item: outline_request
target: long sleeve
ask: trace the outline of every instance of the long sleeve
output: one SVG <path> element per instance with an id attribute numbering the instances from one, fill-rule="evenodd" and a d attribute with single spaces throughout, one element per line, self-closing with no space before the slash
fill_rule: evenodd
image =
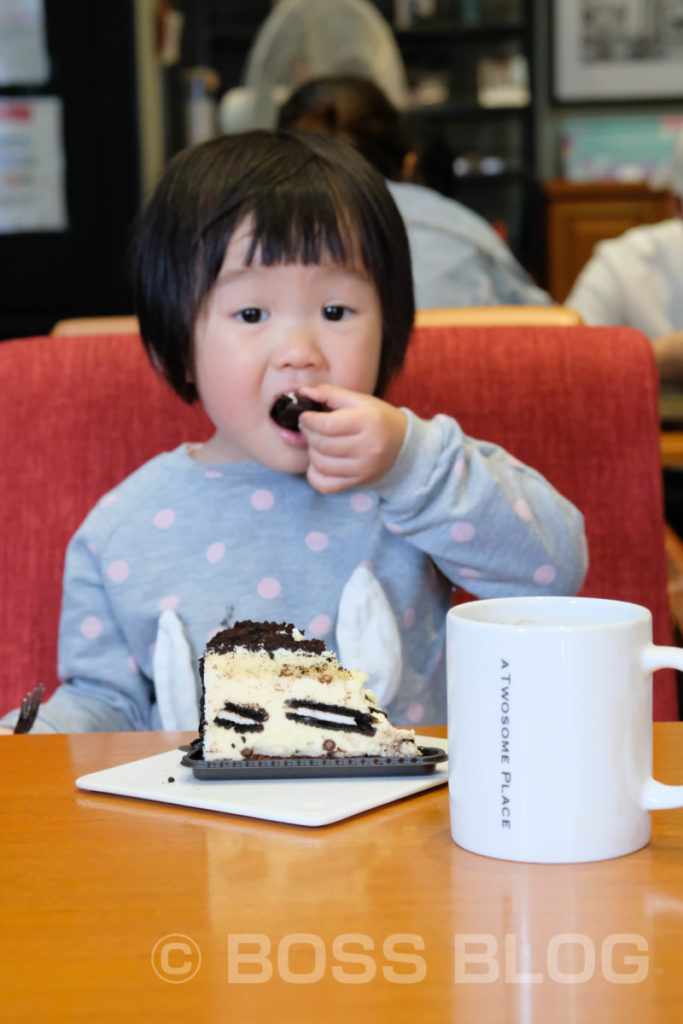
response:
<path id="1" fill-rule="evenodd" d="M 66 556 L 59 647 L 60 688 L 41 708 L 35 732 L 160 729 L 161 717 L 153 680 L 160 616 L 167 609 L 177 614 L 188 643 L 187 660 L 195 668 L 209 636 L 239 619 L 287 621 L 334 647 L 339 608 L 344 588 L 359 566 L 368 566 L 385 593 L 401 637 L 402 673 L 399 689 L 386 709 L 395 724 L 440 723 L 446 721 L 444 642 L 451 587 L 434 565 L 453 582 L 480 596 L 526 593 L 575 592 L 586 568 L 581 515 L 532 470 L 514 463 L 503 450 L 464 437 L 457 423 L 444 415 L 426 423 L 408 412 L 409 430 L 395 466 L 375 485 L 322 496 L 304 477 L 282 473 L 254 463 L 204 465 L 192 459 L 183 446 L 146 464 L 98 503 L 72 539 Z M 2 721 L 13 726 L 15 712 Z"/>
<path id="2" fill-rule="evenodd" d="M 486 220 L 462 204 L 425 187 L 410 183 L 388 181 L 388 186 L 405 222 L 410 245 L 417 308 L 505 305 L 546 305 L 552 303 L 551 297 L 534 283 L 508 247 Z"/>
<path id="3" fill-rule="evenodd" d="M 643 225 L 630 229 L 616 238 L 605 240 L 597 244 L 591 258 L 578 277 L 565 304 L 577 310 L 588 325 L 632 327 L 641 331 L 653 340 L 683 327 L 683 293 L 680 285 L 683 274 L 683 220 L 676 218 L 649 225 Z"/>
<path id="4" fill-rule="evenodd" d="M 575 594 L 581 586 L 587 569 L 587 553 L 582 514 L 538 473 L 517 461 L 498 446 L 468 438 L 453 419 L 442 414 L 427 422 L 406 411 L 409 429 L 395 465 L 374 487 L 380 498 L 380 513 L 388 529 L 427 553 L 451 582 L 482 598 L 520 594 Z"/>
<path id="5" fill-rule="evenodd" d="M 133 659 L 112 609 L 100 573 L 100 568 L 90 540 L 89 520 L 87 520 L 71 541 L 66 554 L 59 648 L 59 672 L 63 682 L 51 698 L 42 705 L 32 733 L 100 731 L 115 731 L 150 728 L 152 685 L 143 675 Z M 17 713 L 13 712 L 3 720 L 3 724 L 14 725 Z"/>

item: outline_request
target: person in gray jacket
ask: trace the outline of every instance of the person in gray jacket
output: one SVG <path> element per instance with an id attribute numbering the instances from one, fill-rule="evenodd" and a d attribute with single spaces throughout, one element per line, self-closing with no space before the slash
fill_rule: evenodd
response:
<path id="1" fill-rule="evenodd" d="M 351 144 L 382 173 L 406 226 L 411 252 L 416 304 L 418 309 L 471 306 L 516 305 L 547 305 L 552 301 L 546 292 L 535 285 L 504 242 L 486 220 L 459 202 L 417 182 L 417 156 L 404 119 L 378 86 L 368 79 L 352 75 L 320 76 L 300 86 L 280 109 L 278 127 L 337 136 Z"/>

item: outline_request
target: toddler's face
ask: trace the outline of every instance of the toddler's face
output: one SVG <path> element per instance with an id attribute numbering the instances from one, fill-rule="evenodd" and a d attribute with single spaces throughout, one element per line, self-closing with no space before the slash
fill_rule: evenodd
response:
<path id="1" fill-rule="evenodd" d="M 360 262 L 352 266 L 341 266 L 326 258 L 319 264 L 292 263 L 262 266 L 257 255 L 250 266 L 243 265 L 252 239 L 248 221 L 234 231 L 216 282 L 203 303 L 194 334 L 194 381 L 203 404 L 217 431 L 198 456 L 203 461 L 256 461 L 285 472 L 304 473 L 309 463 L 304 435 L 281 429 L 269 415 L 275 402 L 282 395 L 308 385 L 328 383 L 357 392 L 372 393 L 377 380 L 382 338 L 382 313 L 377 289 Z"/>

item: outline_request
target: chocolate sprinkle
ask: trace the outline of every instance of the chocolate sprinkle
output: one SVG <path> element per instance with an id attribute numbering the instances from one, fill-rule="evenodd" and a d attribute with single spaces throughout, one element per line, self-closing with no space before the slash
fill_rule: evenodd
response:
<path id="1" fill-rule="evenodd" d="M 272 656 L 275 651 L 284 649 L 288 651 L 321 655 L 326 651 L 324 642 L 319 639 L 306 639 L 296 640 L 293 635 L 295 627 L 291 624 L 271 622 L 254 622 L 250 620 L 243 620 L 228 629 L 216 633 L 208 643 L 205 654 L 211 653 L 224 654 L 239 648 L 245 648 L 252 651 L 265 651 Z"/>

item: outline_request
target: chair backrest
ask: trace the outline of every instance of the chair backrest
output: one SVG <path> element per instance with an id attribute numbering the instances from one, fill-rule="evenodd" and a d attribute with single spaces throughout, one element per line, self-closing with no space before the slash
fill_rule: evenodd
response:
<path id="1" fill-rule="evenodd" d="M 584 511 L 592 562 L 583 593 L 633 601 L 648 606 L 653 613 L 657 643 L 672 642 L 666 588 L 655 372 L 650 343 L 638 332 L 618 328 L 417 328 L 402 372 L 392 384 L 388 397 L 426 417 L 442 411 L 455 415 L 469 434 L 498 442 L 542 472 Z M 25 339 L 0 343 L 0 378 L 4 390 L 0 414 L 0 649 L 2 653 L 0 712 L 17 705 L 24 693 L 41 679 L 50 692 L 56 684 L 56 645 L 64 552 L 70 536 L 99 497 L 148 458 L 185 440 L 201 440 L 210 435 L 210 424 L 201 409 L 184 405 L 152 371 L 138 337 L 123 335 Z M 655 684 L 655 717 L 677 718 L 674 673 L 659 672 Z"/>
<path id="2" fill-rule="evenodd" d="M 53 336 L 73 336 L 107 334 L 139 334 L 139 328 L 138 319 L 135 315 L 109 316 L 74 318 L 64 319 L 56 322 L 49 333 Z"/>
<path id="3" fill-rule="evenodd" d="M 416 327 L 443 326 L 489 326 L 538 325 L 577 326 L 583 324 L 583 320 L 578 312 L 568 307 L 557 305 L 501 305 L 499 306 L 464 307 L 421 309 L 416 311 L 415 322 Z"/>
<path id="4" fill-rule="evenodd" d="M 536 468 L 584 512 L 591 564 L 581 594 L 636 602 L 652 611 L 655 643 L 672 644 L 672 630 L 667 589 L 662 488 L 659 447 L 658 384 L 651 343 L 640 333 L 629 328 L 545 327 L 435 327 L 418 329 L 401 375 L 393 382 L 386 397 L 428 416 L 445 411 L 456 417 L 467 434 L 499 443 L 518 458 Z M 675 677 L 672 670 L 655 674 L 654 713 L 656 718 L 678 718 Z"/>

